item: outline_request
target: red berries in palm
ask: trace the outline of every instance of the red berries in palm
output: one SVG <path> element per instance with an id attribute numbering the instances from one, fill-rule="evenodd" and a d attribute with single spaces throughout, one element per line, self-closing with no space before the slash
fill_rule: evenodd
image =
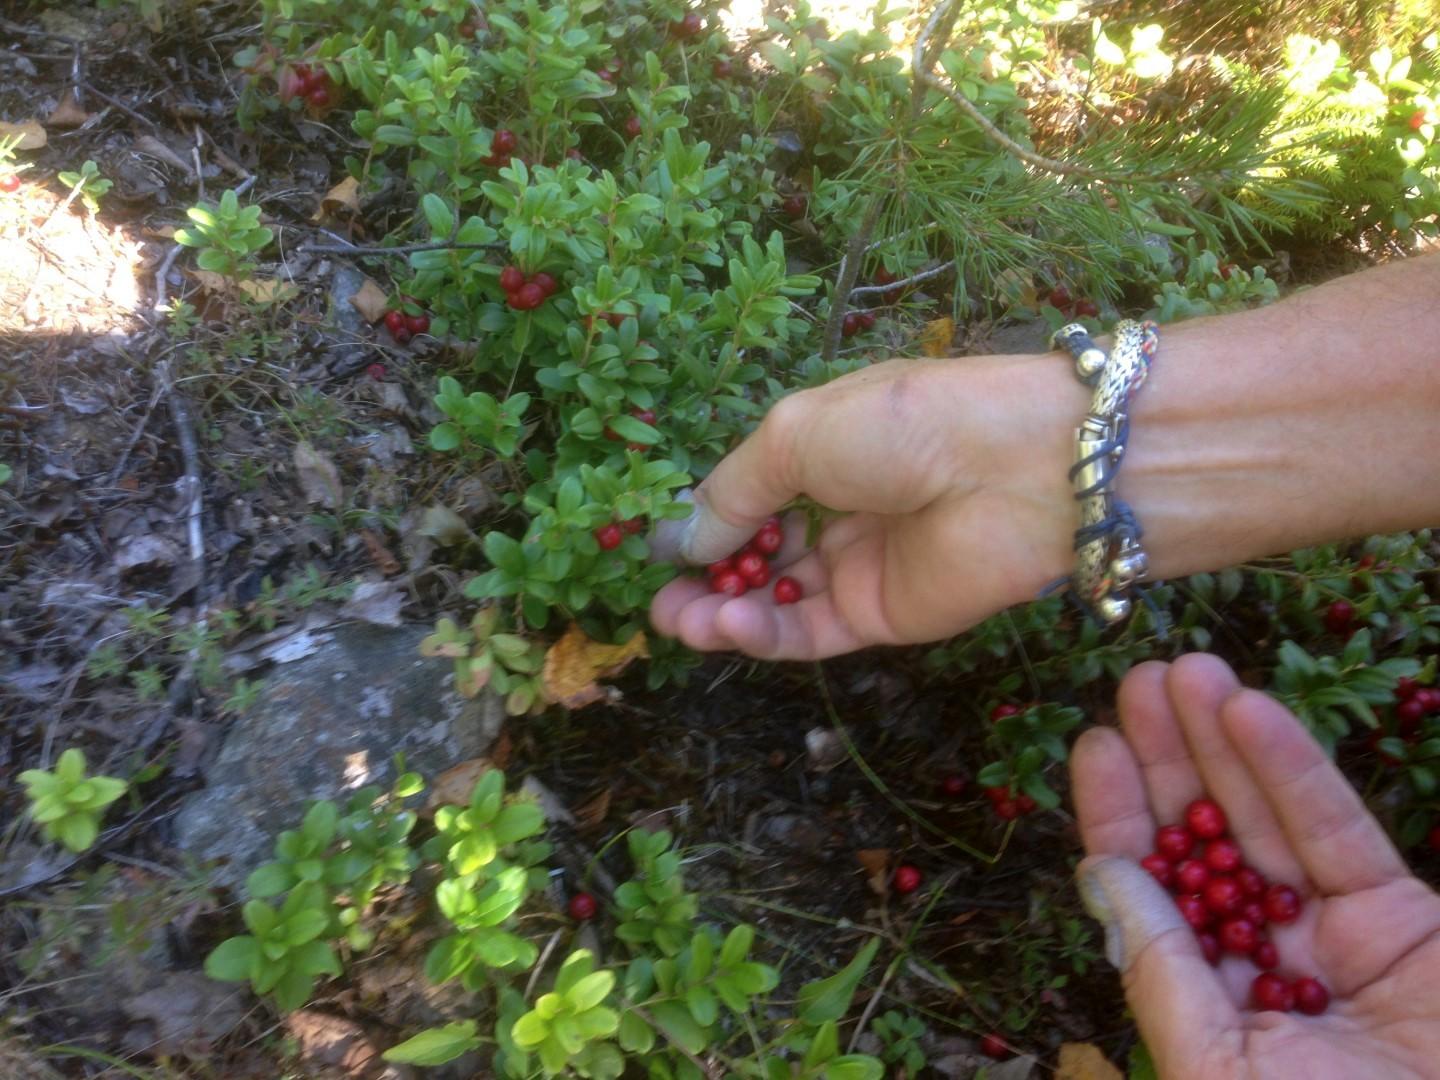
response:
<path id="1" fill-rule="evenodd" d="M 1295 995 L 1290 983 L 1281 977 L 1270 972 L 1266 972 L 1256 977 L 1252 984 L 1252 996 L 1257 1009 L 1287 1012 L 1295 1007 Z"/>
<path id="2" fill-rule="evenodd" d="M 1230 953 L 1246 956 L 1250 955 L 1259 943 L 1259 932 L 1255 925 L 1242 918 L 1228 918 L 1220 924 L 1217 935 L 1223 950 Z"/>
<path id="3" fill-rule="evenodd" d="M 999 1034 L 993 1033 L 986 1033 L 979 1041 L 979 1048 L 983 1054 L 993 1059 L 1000 1060 L 1009 1056 L 1010 1050 L 1009 1046 Z"/>
<path id="4" fill-rule="evenodd" d="M 1269 921 L 1282 925 L 1293 922 L 1300 914 L 1302 903 L 1300 896 L 1292 887 L 1282 884 L 1274 884 L 1266 891 L 1263 901 L 1264 910 Z"/>
<path id="5" fill-rule="evenodd" d="M 1212 870 L 1218 873 L 1232 873 L 1240 868 L 1243 860 L 1240 848 L 1232 839 L 1220 838 L 1208 842 L 1205 846 L 1203 856 L 1205 864 Z"/>
<path id="6" fill-rule="evenodd" d="M 764 555 L 772 557 L 777 554 L 783 545 L 783 531 L 778 527 L 771 527 L 767 526 L 761 528 L 751 540 L 751 544 L 755 550 Z"/>
<path id="7" fill-rule="evenodd" d="M 1211 932 L 1198 932 L 1196 936 L 1202 952 L 1207 962 L 1212 966 L 1216 966 L 1220 961 L 1222 953 L 1218 938 Z"/>
<path id="8" fill-rule="evenodd" d="M 743 596 L 749 587 L 744 578 L 734 570 L 727 570 L 711 577 L 711 590 L 716 593 L 728 595 L 733 598 Z"/>
<path id="9" fill-rule="evenodd" d="M 1214 915 L 1206 905 L 1200 896 L 1184 894 L 1176 897 L 1176 904 L 1186 922 L 1193 928 L 1197 930 L 1203 930 L 1209 927 L 1214 921 Z"/>
<path id="10" fill-rule="evenodd" d="M 1227 832 L 1228 822 L 1223 811 L 1215 801 L 1207 798 L 1194 800 L 1187 808 L 1185 814 L 1186 825 L 1193 835 L 1201 839 L 1215 839 Z"/>
<path id="11" fill-rule="evenodd" d="M 1262 928 L 1268 921 L 1263 905 L 1259 900 L 1246 900 L 1240 911 L 1240 916 Z"/>
<path id="12" fill-rule="evenodd" d="M 502 271 L 499 278 L 499 282 L 503 290 L 509 293 L 518 292 L 526 283 L 526 279 L 524 274 L 519 268 L 509 264 Z"/>
<path id="13" fill-rule="evenodd" d="M 796 193 L 785 198 L 781 205 L 782 211 L 791 218 L 797 220 L 805 217 L 807 206 L 807 200 L 803 194 Z"/>
<path id="14" fill-rule="evenodd" d="M 531 277 L 531 282 L 539 287 L 547 298 L 555 293 L 558 288 L 558 284 L 555 278 L 551 275 L 545 272 L 538 272 Z"/>
<path id="15" fill-rule="evenodd" d="M 1227 875 L 1211 877 L 1204 889 L 1203 896 L 1208 907 L 1219 916 L 1237 916 L 1244 902 L 1243 895 L 1237 882 Z"/>
<path id="16" fill-rule="evenodd" d="M 571 897 L 568 906 L 568 913 L 573 920 L 580 921 L 585 921 L 594 917 L 598 909 L 598 905 L 594 896 L 587 892 L 580 892 Z"/>
<path id="17" fill-rule="evenodd" d="M 539 285 L 532 282 L 523 285 L 516 291 L 508 295 L 507 300 L 508 305 L 517 310 L 532 310 L 540 306 L 545 301 L 545 294 Z"/>
<path id="18" fill-rule="evenodd" d="M 1194 846 L 1194 837 L 1187 828 L 1177 825 L 1171 825 L 1158 828 L 1155 840 L 1155 851 L 1173 862 L 1179 862 L 1189 856 Z"/>
<path id="19" fill-rule="evenodd" d="M 1175 868 L 1165 857 L 1157 853 L 1152 853 L 1141 859 L 1140 864 L 1159 884 L 1168 889 L 1175 883 Z"/>
<path id="20" fill-rule="evenodd" d="M 1263 895 L 1267 884 L 1263 876 L 1257 871 L 1250 867 L 1243 866 L 1235 871 L 1235 877 L 1246 897 L 1253 899 Z"/>
<path id="21" fill-rule="evenodd" d="M 624 130 L 627 136 L 632 139 L 639 136 L 643 130 L 642 122 L 638 116 L 632 115 L 624 122 Z"/>
<path id="22" fill-rule="evenodd" d="M 803 596 L 803 589 L 799 582 L 792 577 L 785 576 L 778 579 L 775 583 L 773 592 L 775 601 L 778 605 L 783 605 L 797 603 Z"/>
<path id="23" fill-rule="evenodd" d="M 1330 995 L 1325 986 L 1313 977 L 1303 977 L 1295 980 L 1291 985 L 1295 1008 L 1300 1012 L 1307 1015 L 1319 1015 L 1327 1009 L 1330 1001 Z"/>
<path id="24" fill-rule="evenodd" d="M 602 550 L 609 551 L 619 547 L 623 540 L 623 532 L 617 524 L 609 523 L 598 528 L 594 532 L 595 538 Z"/>
<path id="25" fill-rule="evenodd" d="M 908 864 L 901 864 L 895 870 L 892 881 L 892 889 L 902 895 L 907 895 L 918 889 L 923 879 L 921 871 L 915 866 Z"/>
<path id="26" fill-rule="evenodd" d="M 1211 876 L 1209 869 L 1201 860 L 1187 859 L 1175 866 L 1175 881 L 1177 890 L 1186 893 L 1201 893 L 1209 883 Z"/>
<path id="27" fill-rule="evenodd" d="M 1346 600 L 1340 599 L 1332 602 L 1327 608 L 1324 614 L 1324 624 L 1328 632 L 1337 635 L 1342 635 L 1349 630 L 1356 614 L 1354 606 Z"/>
<path id="28" fill-rule="evenodd" d="M 747 550 L 735 559 L 735 570 L 743 578 L 750 587 L 760 588 L 768 583 L 770 575 L 769 565 L 761 554 Z"/>
<path id="29" fill-rule="evenodd" d="M 1272 941 L 1262 940 L 1256 946 L 1251 955 L 1251 959 L 1255 966 L 1264 971 L 1268 971 L 1277 967 L 1279 962 L 1278 951 Z"/>
<path id="30" fill-rule="evenodd" d="M 518 147 L 518 137 L 511 129 L 497 129 L 492 136 L 491 149 L 493 156 L 508 156 Z"/>
<path id="31" fill-rule="evenodd" d="M 18 174 L 10 173 L 0 178 L 0 192 L 12 193 L 18 190 L 21 184 Z"/>
<path id="32" fill-rule="evenodd" d="M 726 557 L 711 563 L 706 567 L 707 575 L 712 578 L 719 574 L 735 570 L 733 558 Z"/>

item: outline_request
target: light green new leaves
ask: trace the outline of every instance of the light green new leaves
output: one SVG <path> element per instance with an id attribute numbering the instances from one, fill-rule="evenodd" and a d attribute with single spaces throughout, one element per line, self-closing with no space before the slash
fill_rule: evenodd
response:
<path id="1" fill-rule="evenodd" d="M 123 780 L 105 776 L 85 777 L 86 762 L 82 750 L 71 748 L 62 753 L 53 772 L 36 769 L 23 771 L 19 776 L 30 800 L 30 813 L 47 840 L 57 841 L 75 853 L 88 850 L 95 840 L 106 808 L 125 792 L 127 785 Z"/>

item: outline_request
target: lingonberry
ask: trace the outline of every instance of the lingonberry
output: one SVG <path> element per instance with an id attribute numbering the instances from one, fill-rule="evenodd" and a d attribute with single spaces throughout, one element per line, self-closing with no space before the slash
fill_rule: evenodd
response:
<path id="1" fill-rule="evenodd" d="M 1015 802 L 1018 811 L 1021 816 L 1031 814 L 1036 810 L 1038 805 L 1034 799 L 1027 794 L 1022 793 L 1016 797 Z"/>
<path id="2" fill-rule="evenodd" d="M 966 789 L 967 783 L 964 777 L 958 774 L 949 774 L 942 779 L 939 786 L 940 792 L 946 799 L 958 799 L 963 795 Z"/>
<path id="3" fill-rule="evenodd" d="M 385 365 L 377 362 L 367 366 L 366 371 L 370 378 L 375 381 L 382 381 L 385 379 L 387 372 Z"/>
<path id="4" fill-rule="evenodd" d="M 404 313 L 398 310 L 387 311 L 384 317 L 384 323 L 392 335 L 407 329 L 406 320 Z"/>
<path id="5" fill-rule="evenodd" d="M 744 578 L 734 570 L 722 572 L 711 577 L 711 590 L 716 593 L 728 595 L 734 599 L 744 595 L 748 590 L 748 586 Z"/>
<path id="6" fill-rule="evenodd" d="M 1234 878 L 1226 875 L 1212 877 L 1204 887 L 1203 896 L 1208 907 L 1219 916 L 1233 916 L 1238 914 L 1244 903 L 1243 893 Z"/>
<path id="7" fill-rule="evenodd" d="M 1413 696 L 1414 700 L 1418 701 L 1427 714 L 1440 711 L 1440 690 L 1433 687 L 1425 687 L 1417 690 Z"/>
<path id="8" fill-rule="evenodd" d="M 12 193 L 18 190 L 20 186 L 20 179 L 18 174 L 10 173 L 0 178 L 0 192 Z"/>
<path id="9" fill-rule="evenodd" d="M 322 110 L 329 108 L 332 102 L 332 94 L 329 88 L 320 85 L 306 94 L 306 101 L 313 109 Z"/>
<path id="10" fill-rule="evenodd" d="M 760 588 L 768 584 L 770 577 L 770 570 L 769 565 L 764 556 L 756 552 L 745 552 L 736 559 L 736 571 L 746 581 L 747 585 L 753 588 Z"/>
<path id="11" fill-rule="evenodd" d="M 517 267 L 513 265 L 508 265 L 500 272 L 499 283 L 504 291 L 508 293 L 514 293 L 521 289 L 526 283 L 525 274 Z"/>
<path id="12" fill-rule="evenodd" d="M 1004 821 L 1011 821 L 1017 819 L 1021 813 L 1017 799 L 1003 799 L 994 802 L 993 809 L 997 817 Z"/>
<path id="13" fill-rule="evenodd" d="M 782 528 L 765 526 L 758 531 L 750 542 L 754 549 L 763 555 L 772 557 L 777 554 L 783 545 L 784 537 Z"/>
<path id="14" fill-rule="evenodd" d="M 1408 734 L 1417 729 L 1427 712 L 1425 703 L 1418 694 L 1399 703 L 1395 709 L 1395 713 L 1401 734 Z"/>
<path id="15" fill-rule="evenodd" d="M 1268 921 L 1263 905 L 1259 900 L 1247 900 L 1243 905 L 1240 911 L 1240 916 L 1262 928 Z"/>
<path id="16" fill-rule="evenodd" d="M 578 161 L 582 161 L 583 157 L 579 149 L 574 147 L 566 149 L 565 156 L 567 160 Z"/>
<path id="17" fill-rule="evenodd" d="M 1215 918 L 1200 896 L 1183 894 L 1176 897 L 1176 904 L 1182 915 L 1190 926 L 1197 930 L 1203 930 L 1211 926 Z"/>
<path id="18" fill-rule="evenodd" d="M 979 1048 L 984 1055 L 993 1059 L 1002 1060 L 1009 1056 L 1011 1050 L 1003 1037 L 996 1033 L 986 1033 L 979 1041 Z"/>
<path id="19" fill-rule="evenodd" d="M 1269 887 L 1265 894 L 1263 904 L 1268 921 L 1283 925 L 1293 922 L 1299 916 L 1302 906 L 1301 898 L 1294 888 L 1284 884 L 1274 884 Z"/>
<path id="20" fill-rule="evenodd" d="M 457 31 L 460 37 L 467 40 L 473 39 L 477 31 L 475 24 L 469 21 L 465 21 L 458 26 Z"/>
<path id="21" fill-rule="evenodd" d="M 1257 898 L 1263 895 L 1267 884 L 1264 877 L 1259 872 L 1248 866 L 1243 866 L 1236 870 L 1234 875 L 1244 894 L 1248 898 Z"/>
<path id="22" fill-rule="evenodd" d="M 862 329 L 869 329 L 873 328 L 877 320 L 876 316 L 873 312 L 866 310 L 857 312 L 857 316 L 860 322 Z"/>
<path id="23" fill-rule="evenodd" d="M 1157 853 L 1151 853 L 1140 860 L 1141 867 L 1151 874 L 1159 884 L 1168 889 L 1175 883 L 1175 870 L 1173 865 L 1163 856 Z"/>
<path id="24" fill-rule="evenodd" d="M 606 551 L 615 550 L 623 541 L 623 532 L 617 524 L 608 523 L 594 530 L 595 538 L 601 549 Z"/>
<path id="25" fill-rule="evenodd" d="M 1268 940 L 1260 940 L 1251 954 L 1251 959 L 1255 966 L 1263 971 L 1273 970 L 1279 963 L 1278 951 L 1274 943 Z"/>
<path id="26" fill-rule="evenodd" d="M 1177 825 L 1168 825 L 1157 829 L 1155 841 L 1156 852 L 1173 862 L 1179 862 L 1189 857 L 1194 845 L 1194 838 L 1190 831 L 1183 826 Z"/>
<path id="27" fill-rule="evenodd" d="M 842 336 L 846 338 L 853 337 L 861 328 L 861 322 L 857 313 L 850 312 L 844 315 L 842 322 Z"/>
<path id="28" fill-rule="evenodd" d="M 1201 839 L 1214 839 L 1220 837 L 1227 831 L 1228 823 L 1224 812 L 1216 802 L 1206 797 L 1192 801 L 1185 811 L 1185 822 L 1191 833 Z"/>
<path id="29" fill-rule="evenodd" d="M 635 535 L 644 531 L 647 523 L 643 517 L 634 517 L 620 522 L 621 529 L 628 535 Z"/>
<path id="30" fill-rule="evenodd" d="M 1223 950 L 1230 953 L 1247 956 L 1253 953 L 1260 940 L 1258 930 L 1255 925 L 1242 918 L 1229 918 L 1221 922 L 1217 935 Z"/>
<path id="31" fill-rule="evenodd" d="M 532 310 L 540 306 L 545 301 L 545 294 L 539 285 L 532 282 L 524 285 L 514 293 L 509 294 L 507 301 L 508 305 L 517 310 Z"/>
<path id="32" fill-rule="evenodd" d="M 636 408 L 631 410 L 631 415 L 635 418 L 648 425 L 653 426 L 657 423 L 657 414 L 653 409 L 643 408 Z"/>
<path id="33" fill-rule="evenodd" d="M 733 73 L 733 68 L 732 63 L 727 59 L 719 58 L 712 61 L 712 72 L 715 77 L 721 79 L 728 79 L 732 77 Z"/>
<path id="34" fill-rule="evenodd" d="M 892 880 L 892 887 L 894 891 L 902 895 L 907 895 L 917 890 L 922 883 L 923 875 L 918 868 L 910 864 L 901 864 L 895 868 Z"/>
<path id="35" fill-rule="evenodd" d="M 990 712 L 989 716 L 990 722 L 995 723 L 1006 718 L 1018 715 L 1023 711 L 1020 706 L 1010 703 L 1003 703 L 995 705 Z"/>
<path id="36" fill-rule="evenodd" d="M 1203 858 L 1206 865 L 1212 870 L 1218 873 L 1231 873 L 1239 869 L 1242 864 L 1242 854 L 1238 844 L 1226 837 L 1208 841 L 1204 848 Z"/>
<path id="37" fill-rule="evenodd" d="M 1433 826 L 1427 835 L 1427 846 L 1433 851 L 1440 852 L 1440 825 Z"/>
<path id="38" fill-rule="evenodd" d="M 598 909 L 598 905 L 594 896 L 587 892 L 580 892 L 572 896 L 568 904 L 568 912 L 571 918 L 577 921 L 585 921 L 594 917 Z"/>
<path id="39" fill-rule="evenodd" d="M 1255 978 L 1252 984 L 1252 996 L 1257 1007 L 1262 1010 L 1271 1010 L 1283 1012 L 1291 1011 L 1295 1004 L 1295 995 L 1290 983 L 1281 977 L 1271 972 L 1264 972 Z"/>
<path id="40" fill-rule="evenodd" d="M 873 279 L 874 284 L 881 285 L 887 285 L 892 283 L 897 280 L 897 277 L 885 267 L 881 266 L 875 273 Z"/>
<path id="41" fill-rule="evenodd" d="M 1197 941 L 1206 960 L 1211 966 L 1216 966 L 1220 961 L 1222 952 L 1219 940 L 1214 934 L 1207 932 L 1197 932 Z"/>
<path id="42" fill-rule="evenodd" d="M 1325 611 L 1323 619 L 1326 630 L 1332 634 L 1342 635 L 1349 631 L 1356 614 L 1354 606 L 1346 600 L 1338 599 L 1330 604 Z"/>
<path id="43" fill-rule="evenodd" d="M 1399 701 L 1407 700 L 1416 695 L 1420 688 L 1419 684 L 1414 680 L 1408 677 L 1401 677 L 1397 679 L 1395 691 L 1396 696 Z"/>
<path id="44" fill-rule="evenodd" d="M 511 155 L 518 145 L 518 138 L 513 130 L 507 129 L 497 129 L 492 136 L 491 147 L 492 155 L 505 157 Z"/>
<path id="45" fill-rule="evenodd" d="M 703 20 L 697 12 L 687 12 L 680 21 L 670 22 L 670 32 L 673 37 L 680 39 L 686 39 L 696 36 L 703 28 Z"/>
<path id="46" fill-rule="evenodd" d="M 624 130 L 628 138 L 633 139 L 639 136 L 643 130 L 643 126 L 642 122 L 638 116 L 632 115 L 624 122 Z"/>
<path id="47" fill-rule="evenodd" d="M 1049 293 L 1046 302 L 1062 312 L 1070 309 L 1074 301 L 1065 286 L 1060 285 L 1053 288 Z"/>
<path id="48" fill-rule="evenodd" d="M 1307 1015 L 1319 1015 L 1327 1010 L 1330 999 L 1329 992 L 1323 984 L 1313 977 L 1302 977 L 1295 980 L 1291 985 L 1295 1008 L 1300 1012 Z"/>
<path id="49" fill-rule="evenodd" d="M 1202 861 L 1194 859 L 1185 859 L 1175 866 L 1175 878 L 1177 891 L 1188 893 L 1201 893 L 1209 882 L 1211 877 L 1210 870 Z"/>
<path id="50" fill-rule="evenodd" d="M 398 331 L 392 331 L 392 336 L 396 343 L 402 345 L 408 344 L 412 336 L 408 328 L 402 326 Z"/>
<path id="51" fill-rule="evenodd" d="M 793 577 L 785 576 L 776 580 L 773 591 L 775 602 L 780 605 L 796 603 L 803 597 L 803 589 L 799 582 Z"/>
<path id="52" fill-rule="evenodd" d="M 1408 120 L 1408 124 L 1411 130 L 1418 131 L 1425 123 L 1426 114 L 1424 110 L 1420 109 L 1413 112 Z"/>
<path id="53" fill-rule="evenodd" d="M 784 199 L 781 205 L 782 211 L 792 219 L 800 219 L 806 216 L 807 200 L 803 194 L 796 193 L 790 195 Z"/>
<path id="54" fill-rule="evenodd" d="M 1099 313 L 1098 306 L 1092 301 L 1088 299 L 1080 299 L 1075 302 L 1073 310 L 1076 316 L 1094 318 L 1098 317 Z"/>
<path id="55" fill-rule="evenodd" d="M 410 316 L 405 317 L 406 328 L 413 334 L 428 333 L 430 326 L 430 320 L 427 314 L 422 313 L 418 315 Z"/>
<path id="56" fill-rule="evenodd" d="M 1226 263 L 1221 263 L 1218 267 L 1218 272 L 1223 280 L 1229 280 L 1234 269 L 1234 264 Z"/>
<path id="57" fill-rule="evenodd" d="M 713 578 L 719 574 L 735 570 L 733 558 L 727 557 L 708 564 L 706 568 L 707 575 Z"/>
<path id="58" fill-rule="evenodd" d="M 555 278 L 551 275 L 545 272 L 538 272 L 531 277 L 531 282 L 539 286 L 544 294 L 547 298 L 555 293 L 559 286 Z"/>

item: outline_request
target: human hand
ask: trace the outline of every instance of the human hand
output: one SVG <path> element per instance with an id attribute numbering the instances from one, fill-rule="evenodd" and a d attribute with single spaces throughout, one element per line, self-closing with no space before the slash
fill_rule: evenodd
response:
<path id="1" fill-rule="evenodd" d="M 1107 952 L 1122 971 L 1126 995 L 1162 1078 L 1303 1077 L 1307 1080 L 1435 1076 L 1440 1056 L 1440 897 L 1412 875 L 1351 786 L 1289 711 L 1260 692 L 1242 689 L 1230 669 L 1214 657 L 1194 654 L 1170 665 L 1149 662 L 1134 669 L 1119 689 L 1120 730 L 1093 728 L 1077 741 L 1072 758 L 1075 801 L 1087 857 L 1080 867 L 1081 894 L 1107 928 Z M 1255 1011 L 1248 998 L 1254 965 L 1231 956 L 1212 969 L 1169 895 L 1134 862 L 1152 850 L 1156 824 L 1177 822 L 1186 803 L 1206 792 L 1222 805 L 1248 862 L 1269 879 L 1294 885 L 1307 900 L 1298 921 L 1273 929 L 1282 975 L 1316 975 L 1333 994 L 1329 1010 L 1320 1016 Z"/>
<path id="2" fill-rule="evenodd" d="M 798 515 L 776 565 L 801 582 L 806 597 L 795 605 L 776 606 L 768 588 L 734 599 L 711 593 L 704 581 L 682 578 L 661 589 L 651 608 L 655 628 L 700 650 L 736 649 L 765 658 L 821 658 L 876 644 L 919 643 L 949 636 L 1014 603 L 1030 599 L 1069 568 L 1075 511 L 1066 469 L 1073 452 L 1073 428 L 1088 396 L 1059 356 L 890 361 L 780 401 L 753 435 L 722 461 L 695 493 L 699 508 L 680 556 L 699 565 L 725 557 L 745 543 L 766 518 L 802 494 L 833 510 L 850 512 L 826 526 L 814 551 L 802 551 Z"/>

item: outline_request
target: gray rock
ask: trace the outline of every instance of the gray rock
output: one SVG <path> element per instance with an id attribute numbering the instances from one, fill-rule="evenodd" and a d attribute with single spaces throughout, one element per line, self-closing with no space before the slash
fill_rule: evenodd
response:
<path id="1" fill-rule="evenodd" d="M 429 778 L 453 764 L 482 754 L 493 743 L 504 720 L 503 701 L 489 693 L 468 701 L 453 690 L 453 675 L 446 662 L 419 657 L 418 643 L 431 629 L 422 625 L 395 629 L 357 625 L 336 627 L 321 632 L 319 646 L 289 664 L 281 664 L 265 680 L 256 704 L 233 724 L 206 775 L 207 787 L 187 800 L 176 820 L 177 846 L 197 858 L 226 860 L 211 876 L 217 883 L 235 885 L 271 854 L 275 833 L 297 824 L 308 801 L 327 798 L 342 801 L 361 786 L 393 780 L 392 755 L 403 750 L 408 767 Z"/>
<path id="2" fill-rule="evenodd" d="M 332 317 L 337 327 L 349 334 L 356 335 L 365 334 L 368 338 L 370 329 L 351 301 L 366 281 L 365 275 L 348 264 L 340 263 L 336 266 L 331 287 Z"/>

